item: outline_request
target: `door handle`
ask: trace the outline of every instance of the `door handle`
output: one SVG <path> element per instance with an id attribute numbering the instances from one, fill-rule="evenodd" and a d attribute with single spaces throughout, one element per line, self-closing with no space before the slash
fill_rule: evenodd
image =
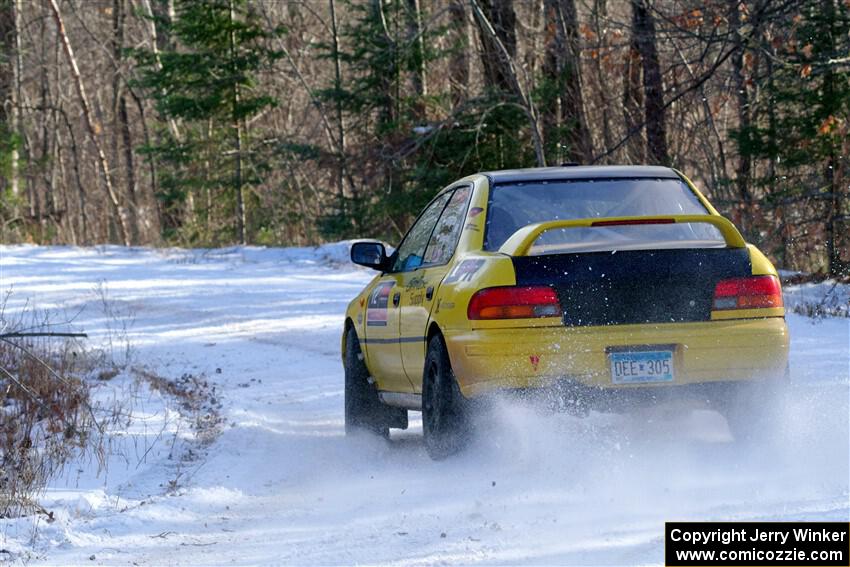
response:
<path id="1" fill-rule="evenodd" d="M 400 302 L 400 293 L 396 292 L 393 296 L 392 302 L 394 307 L 398 307 L 398 306 Z"/>
<path id="2" fill-rule="evenodd" d="M 434 287 L 432 286 L 428 286 L 426 290 L 425 296 L 426 300 L 430 301 L 433 297 L 434 293 Z"/>

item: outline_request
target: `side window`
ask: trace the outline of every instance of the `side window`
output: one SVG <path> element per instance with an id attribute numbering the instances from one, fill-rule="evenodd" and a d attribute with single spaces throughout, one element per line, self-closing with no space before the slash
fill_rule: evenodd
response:
<path id="1" fill-rule="evenodd" d="M 456 190 L 446 206 L 437 224 L 426 249 L 424 263 L 438 265 L 447 263 L 451 258 L 455 250 L 465 217 L 467 205 L 471 192 L 471 188 L 467 186 Z"/>
<path id="2" fill-rule="evenodd" d="M 393 272 L 409 271 L 422 265 L 426 246 L 442 211 L 450 197 L 451 193 L 445 193 L 432 202 L 425 210 L 404 238 L 398 250 L 398 254 L 392 269 Z"/>

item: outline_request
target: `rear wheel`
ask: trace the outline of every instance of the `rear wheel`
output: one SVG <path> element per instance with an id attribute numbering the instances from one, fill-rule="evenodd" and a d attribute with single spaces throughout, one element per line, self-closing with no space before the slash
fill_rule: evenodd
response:
<path id="1" fill-rule="evenodd" d="M 790 377 L 787 368 L 783 379 L 759 380 L 737 384 L 730 390 L 722 401 L 719 409 L 726 419 L 729 428 L 736 442 L 750 444 L 772 444 L 779 436 L 782 424 L 779 416 L 781 412 L 781 390 Z"/>
<path id="2" fill-rule="evenodd" d="M 389 427 L 407 428 L 407 411 L 401 408 L 388 407 L 379 400 L 377 388 L 370 381 L 370 375 L 364 361 L 364 357 L 356 333 L 352 328 L 346 332 L 346 349 L 344 362 L 345 374 L 345 429 L 346 435 L 368 432 L 385 438 L 389 438 Z"/>
<path id="3" fill-rule="evenodd" d="M 471 422 L 467 400 L 463 397 L 453 373 L 445 344 L 440 336 L 435 336 L 429 342 L 423 378 L 423 396 L 422 405 L 424 441 L 429 455 L 432 459 L 441 460 L 459 452 L 468 444 L 471 434 Z"/>

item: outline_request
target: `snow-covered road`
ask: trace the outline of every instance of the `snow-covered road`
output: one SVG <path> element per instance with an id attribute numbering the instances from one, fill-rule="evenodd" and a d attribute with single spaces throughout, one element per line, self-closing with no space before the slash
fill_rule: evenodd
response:
<path id="1" fill-rule="evenodd" d="M 120 318 L 126 320 L 135 360 L 170 378 L 202 374 L 215 386 L 224 422 L 221 436 L 200 455 L 181 460 L 170 446 L 188 434 L 168 406 L 155 392 L 142 392 L 133 407 L 137 418 L 124 434 L 105 476 L 94 477 L 92 462 L 74 466 L 43 495 L 44 506 L 57 517 L 51 524 L 41 519 L 0 520 L 0 546 L 20 561 L 38 560 L 52 564 L 426 564 L 441 563 L 613 565 L 662 564 L 664 520 L 850 520 L 850 320 L 789 317 L 792 335 L 792 387 L 781 410 L 786 429 L 781 449 L 747 451 L 732 443 L 722 417 L 712 412 L 645 411 L 628 416 L 594 414 L 585 420 L 512 406 L 501 407 L 489 421 L 487 437 L 459 458 L 434 464 L 424 452 L 418 413 L 407 432 L 394 433 L 391 442 L 345 439 L 342 418 L 342 370 L 338 353 L 344 307 L 372 275 L 335 261 L 345 257 L 344 244 L 316 250 L 158 251 L 120 248 L 0 247 L 0 290 L 14 289 L 5 307 L 10 313 L 28 304 L 65 312 L 99 344 L 105 344 Z M 97 386 L 102 397 L 121 380 Z M 113 316 L 104 313 L 103 293 Z"/>

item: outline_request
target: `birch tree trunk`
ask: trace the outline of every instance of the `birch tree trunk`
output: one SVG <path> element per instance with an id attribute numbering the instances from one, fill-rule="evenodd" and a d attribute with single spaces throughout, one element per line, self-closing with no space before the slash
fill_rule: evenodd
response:
<path id="1" fill-rule="evenodd" d="M 741 31 L 741 21 L 738 0 L 730 0 L 730 27 L 734 29 L 735 52 L 731 59 L 733 81 L 735 89 L 735 97 L 739 132 L 747 132 L 751 125 L 751 119 L 748 87 L 744 75 L 744 59 L 745 45 Z M 742 231 L 748 236 L 753 210 L 753 201 L 750 189 L 750 181 L 752 165 L 751 157 L 742 152 L 738 157 L 735 183 L 739 197 L 742 202 L 741 207 Z"/>
<path id="2" fill-rule="evenodd" d="M 98 164 L 103 181 L 108 202 L 117 221 L 117 225 L 120 239 L 126 246 L 130 246 L 128 220 L 125 212 L 120 205 L 118 197 L 114 190 L 108 161 L 101 144 L 95 127 L 89 102 L 73 50 L 65 30 L 64 22 L 56 0 L 48 0 L 55 20 L 59 38 L 62 44 L 75 85 L 83 112 L 87 131 L 98 157 Z"/>
<path id="3" fill-rule="evenodd" d="M 346 136 L 343 109 L 341 97 L 342 83 L 341 68 L 339 48 L 339 39 L 337 23 L 335 0 L 329 0 L 329 7 L 331 20 L 332 42 L 332 53 L 334 72 L 335 105 L 337 129 L 338 158 L 337 187 L 340 211 L 344 218 L 345 214 L 346 193 L 345 188 L 346 166 Z M 352 184 L 352 191 L 355 189 Z"/>
<path id="4" fill-rule="evenodd" d="M 170 0 L 153 0 L 155 4 L 151 5 L 151 0 L 140 0 L 144 7 L 144 13 L 147 17 L 151 42 L 151 48 L 155 55 L 157 66 L 161 70 L 161 65 L 159 57 L 159 52 L 163 49 L 168 49 L 172 48 L 172 42 L 169 34 L 164 31 L 162 26 L 157 26 L 153 18 L 162 18 L 172 22 L 175 16 L 173 5 Z M 175 120 L 169 117 L 168 122 L 169 129 L 173 137 L 179 142 L 181 139 L 181 134 L 178 126 Z"/>

